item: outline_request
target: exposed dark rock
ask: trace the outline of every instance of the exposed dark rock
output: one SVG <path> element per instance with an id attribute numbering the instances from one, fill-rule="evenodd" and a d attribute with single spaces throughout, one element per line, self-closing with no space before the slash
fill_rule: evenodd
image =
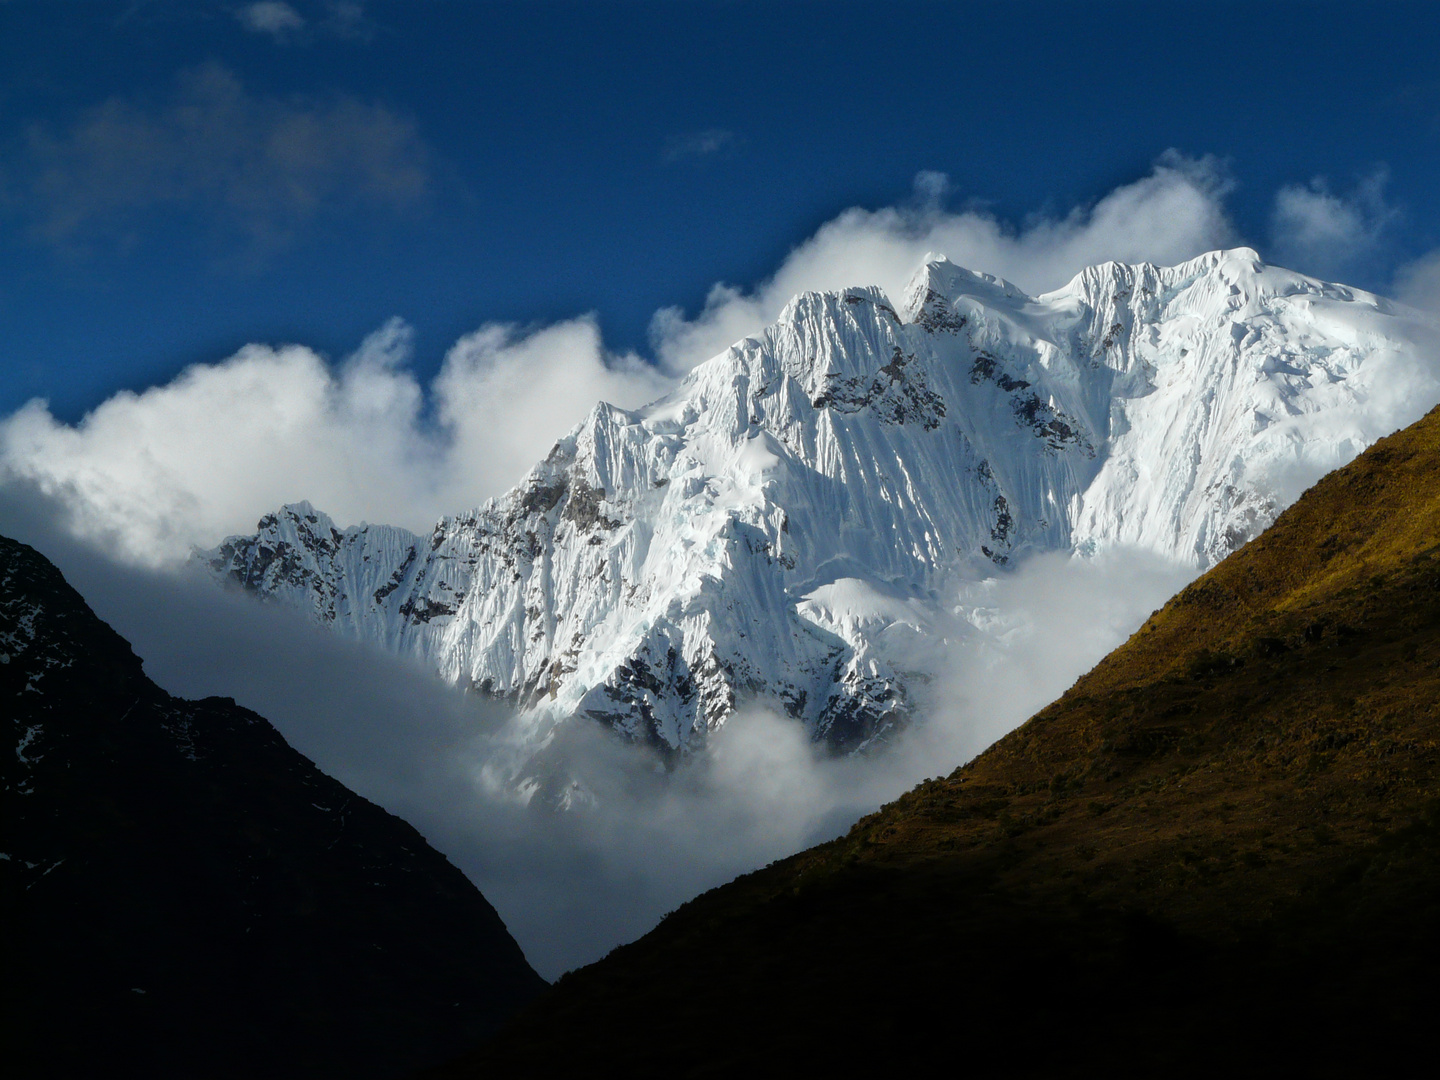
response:
<path id="1" fill-rule="evenodd" d="M 563 474 L 557 481 L 547 484 L 537 481 L 523 491 L 517 505 L 517 510 L 521 516 L 547 513 L 557 505 L 567 492 L 567 486 Z"/>
<path id="2" fill-rule="evenodd" d="M 927 288 L 925 298 L 914 321 L 930 333 L 957 333 L 965 327 L 967 321 L 966 317 L 958 314 L 946 298 L 932 289 Z"/>
<path id="3" fill-rule="evenodd" d="M 418 601 L 413 598 L 405 601 L 398 610 L 400 615 L 413 623 L 427 623 L 435 618 L 454 615 L 458 609 L 458 604 L 449 603 L 430 597 L 423 597 Z"/>
<path id="4" fill-rule="evenodd" d="M 592 487 L 583 477 L 577 477 L 572 483 L 569 497 L 561 514 L 562 519 L 573 523 L 582 533 L 597 528 L 612 530 L 620 527 L 622 523 L 606 517 L 600 510 L 607 495 L 605 489 Z"/>
<path id="5" fill-rule="evenodd" d="M 1009 543 L 1011 530 L 1014 524 L 1013 518 L 1009 511 L 1009 505 L 1004 496 L 996 494 L 994 505 L 996 521 L 990 532 L 991 538 L 998 543 L 1004 544 Z"/>
<path id="6" fill-rule="evenodd" d="M 970 373 L 971 383 L 977 385 L 984 381 L 991 381 L 1008 393 L 1028 388 L 1031 384 L 1025 380 L 1013 378 L 1002 370 L 1002 360 L 987 352 L 981 351 L 976 354 Z"/>
<path id="7" fill-rule="evenodd" d="M 811 403 L 816 409 L 830 409 L 843 414 L 852 414 L 869 407 L 880 421 L 892 424 L 918 423 L 925 431 L 938 428 L 947 411 L 944 400 L 930 388 L 922 370 L 909 367 L 915 358 L 895 346 L 891 360 L 872 377 L 860 376 L 847 377 L 827 373 L 825 387 Z"/>
<path id="8" fill-rule="evenodd" d="M 1059 449 L 1067 444 L 1077 444 L 1089 450 L 1093 457 L 1094 451 L 1080 429 L 1077 421 L 1040 399 L 1034 392 L 1014 397 L 1011 403 L 1017 421 L 1028 427 L 1051 449 Z"/>
<path id="9" fill-rule="evenodd" d="M 392 574 L 390 580 L 372 594 L 376 603 L 381 603 L 402 584 L 405 576 L 414 564 L 419 554 L 412 545 L 408 550 L 405 560 Z"/>
<path id="10" fill-rule="evenodd" d="M 0 710 L 12 747 L 0 756 L 4 814 L 0 864 L 0 924 L 3 928 L 5 1069 L 11 1076 L 172 1078 L 399 1077 L 482 1036 L 543 987 L 494 911 L 475 888 L 410 826 L 349 791 L 291 748 L 264 719 L 224 698 L 180 701 L 149 682 L 128 644 L 94 616 L 53 566 L 29 547 L 0 537 Z"/>

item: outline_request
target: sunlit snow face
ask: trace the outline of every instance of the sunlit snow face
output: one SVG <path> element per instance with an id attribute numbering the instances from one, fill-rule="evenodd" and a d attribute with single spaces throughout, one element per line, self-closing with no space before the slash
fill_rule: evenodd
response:
<path id="1" fill-rule="evenodd" d="M 202 558 L 220 576 L 270 598 L 309 609 L 319 624 L 428 661 L 444 678 L 518 702 L 543 740 L 551 724 L 582 716 L 672 755 L 696 751 L 740 707 L 784 712 L 833 749 L 859 750 L 890 739 L 918 710 L 952 643 L 976 632 L 948 611 L 954 591 L 1043 552 L 1097 553 L 1125 546 L 1198 567 L 1217 561 L 1269 524 L 1296 490 L 1355 453 L 1439 391 L 1416 335 L 1429 324 L 1368 295 L 1265 266 L 1254 251 L 1236 248 L 1167 268 L 1110 264 L 1087 269 L 1059 291 L 1033 298 L 1008 282 L 934 258 L 916 273 L 898 306 L 875 287 L 794 297 L 776 323 L 693 370 L 666 399 L 633 411 L 600 404 L 509 493 L 471 513 L 444 519 L 426 537 L 380 527 L 343 529 L 309 504 L 289 506 Z M 511 780 L 542 802 L 551 786 L 517 768 Z M 1393 374 L 1409 388 L 1409 398 L 1382 395 Z"/>

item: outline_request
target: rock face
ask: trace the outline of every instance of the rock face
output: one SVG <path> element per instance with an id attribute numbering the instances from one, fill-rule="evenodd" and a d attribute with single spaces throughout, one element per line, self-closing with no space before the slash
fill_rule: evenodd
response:
<path id="1" fill-rule="evenodd" d="M 147 679 L 128 644 L 94 616 L 55 568 L 32 549 L 0 536 L 0 714 L 13 751 L 1 755 L 0 902 L 3 906 L 5 1062 L 14 1076 L 223 1077 L 400 1076 L 486 1033 L 544 986 L 482 895 L 411 827 L 346 789 L 288 746 L 265 720 L 225 699 L 175 700 Z"/>
<path id="2" fill-rule="evenodd" d="M 795 297 L 774 325 L 697 368 L 667 397 L 633 413 L 600 404 L 515 489 L 470 513 L 442 519 L 428 537 L 378 525 L 341 529 L 307 504 L 288 506 L 200 557 L 224 580 L 311 611 L 321 624 L 431 662 L 444 678 L 514 700 L 540 722 L 584 715 L 669 751 L 694 747 L 739 705 L 752 700 L 803 720 L 815 738 L 845 749 L 864 745 L 907 716 L 936 646 L 955 630 L 946 599 L 957 582 L 992 575 L 1029 553 L 1134 545 L 1205 568 L 1260 532 L 1301 489 L 1431 403 L 1434 323 L 1372 295 L 1263 265 L 1252 250 L 1237 248 L 1169 268 L 1107 264 L 1087 269 L 1063 289 L 1033 299 L 1006 282 L 933 258 L 917 273 L 898 307 L 874 287 Z M 1416 399 L 1397 407 L 1393 398 L 1418 385 Z"/>

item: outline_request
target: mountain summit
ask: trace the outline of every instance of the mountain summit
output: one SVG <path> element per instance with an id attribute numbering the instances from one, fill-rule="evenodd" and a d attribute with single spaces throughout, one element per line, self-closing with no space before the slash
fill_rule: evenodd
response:
<path id="1" fill-rule="evenodd" d="M 924 263 L 897 304 L 874 287 L 798 295 L 774 324 L 693 370 L 669 396 L 634 412 L 600 404 L 511 491 L 469 513 L 442 519 L 427 538 L 384 525 L 342 528 L 305 503 L 285 507 L 201 557 L 219 577 L 311 612 L 320 624 L 429 661 L 445 679 L 513 700 L 540 725 L 581 714 L 670 752 L 693 747 L 747 700 L 787 713 L 837 748 L 861 747 L 907 716 L 934 657 L 966 627 L 947 600 L 957 583 L 991 575 L 1028 553 L 1134 546 L 1205 568 L 1260 532 L 1309 483 L 1423 410 L 1440 392 L 1428 365 L 1438 328 L 1424 317 L 1373 295 L 1264 265 L 1253 250 L 1214 252 L 1174 267 L 1104 263 L 1042 297 L 936 257 Z"/>

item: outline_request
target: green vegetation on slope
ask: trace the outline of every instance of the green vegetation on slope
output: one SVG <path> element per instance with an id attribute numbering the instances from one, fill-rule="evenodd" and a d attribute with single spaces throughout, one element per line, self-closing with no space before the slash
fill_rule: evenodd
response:
<path id="1" fill-rule="evenodd" d="M 1103 1071 L 1256 1072 L 1278 1068 L 1336 1074 L 1399 1059 L 1425 1042 L 1435 1013 L 1440 933 L 1440 409 L 1319 482 L 1268 531 L 1182 592 L 1061 698 L 965 767 L 921 786 L 855 825 L 847 836 L 740 879 L 684 906 L 643 939 L 564 979 L 494 1042 L 444 1075 L 499 1075 L 606 1063 L 638 1075 L 722 1075 L 739 1068 L 926 1064 L 1044 1074 Z"/>

